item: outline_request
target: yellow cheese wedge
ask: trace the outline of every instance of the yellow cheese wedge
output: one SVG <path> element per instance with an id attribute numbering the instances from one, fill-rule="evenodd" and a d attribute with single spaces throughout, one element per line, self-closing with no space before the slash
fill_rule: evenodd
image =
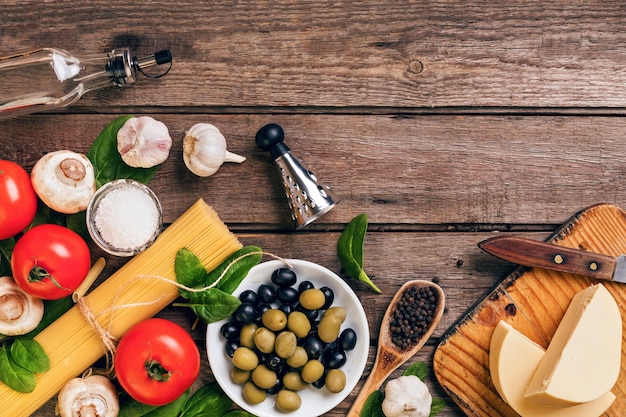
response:
<path id="1" fill-rule="evenodd" d="M 552 406 L 570 405 L 590 401 L 598 398 L 613 387 L 619 377 L 622 341 L 622 322 L 618 305 L 607 289 L 601 283 L 586 288 L 575 295 L 557 329 L 554 336 L 525 393 L 526 397 L 542 404 Z"/>
<path id="2" fill-rule="evenodd" d="M 494 386 L 505 402 L 522 417 L 599 417 L 609 408 L 616 398 L 611 392 L 607 392 L 598 399 L 588 402 L 571 406 L 553 407 L 542 405 L 524 397 L 525 390 L 535 370 L 545 355 L 545 351 L 538 345 L 516 330 L 504 321 L 500 321 L 496 327 L 491 339 L 489 358 L 490 372 Z"/>

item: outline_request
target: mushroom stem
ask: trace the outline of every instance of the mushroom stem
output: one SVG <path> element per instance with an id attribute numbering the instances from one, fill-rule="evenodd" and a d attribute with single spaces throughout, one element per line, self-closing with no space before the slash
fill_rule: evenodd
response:
<path id="1" fill-rule="evenodd" d="M 4 321 L 8 322 L 13 321 L 20 318 L 24 311 L 24 299 L 17 294 L 12 293 L 10 294 L 6 294 L 0 295 L 0 321 Z"/>
<path id="2" fill-rule="evenodd" d="M 72 186 L 75 182 L 80 181 L 85 177 L 86 173 L 85 164 L 84 166 L 83 162 L 75 158 L 69 157 L 71 158 L 66 158 L 61 161 L 58 167 L 57 173 L 57 177 L 64 183 Z"/>

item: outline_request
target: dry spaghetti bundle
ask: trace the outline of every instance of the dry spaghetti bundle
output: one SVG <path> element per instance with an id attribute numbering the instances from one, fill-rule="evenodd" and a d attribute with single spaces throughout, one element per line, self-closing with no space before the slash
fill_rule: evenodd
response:
<path id="1" fill-rule="evenodd" d="M 215 211 L 202 200 L 198 200 L 159 236 L 152 246 L 132 259 L 84 298 L 84 304 L 103 328 L 107 329 L 113 337 L 119 338 L 136 323 L 153 316 L 178 297 L 178 288 L 166 280 L 136 279 L 140 276 L 160 276 L 175 282 L 174 264 L 177 251 L 184 246 L 197 255 L 207 270 L 212 270 L 242 246 L 235 236 L 220 219 Z M 34 391 L 26 394 L 17 392 L 0 384 L 0 409 L 5 416 L 28 416 L 54 396 L 67 381 L 79 375 L 107 352 L 100 336 L 88 322 L 79 307 L 75 306 L 35 337 L 50 358 L 51 370 L 37 375 L 37 383 Z"/>

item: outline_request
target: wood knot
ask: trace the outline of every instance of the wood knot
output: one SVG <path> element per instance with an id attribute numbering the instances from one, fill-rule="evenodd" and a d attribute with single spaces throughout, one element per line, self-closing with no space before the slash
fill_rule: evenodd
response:
<path id="1" fill-rule="evenodd" d="M 419 74 L 423 72 L 424 67 L 422 62 L 418 60 L 414 59 L 409 62 L 408 67 L 408 71 L 411 73 L 415 74 Z"/>

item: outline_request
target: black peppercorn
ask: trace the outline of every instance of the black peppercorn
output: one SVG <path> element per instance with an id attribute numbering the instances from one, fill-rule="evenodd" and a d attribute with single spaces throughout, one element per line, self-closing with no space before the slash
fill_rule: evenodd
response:
<path id="1" fill-rule="evenodd" d="M 390 321 L 390 330 L 392 342 L 402 350 L 409 349 L 420 340 L 432 321 L 434 316 L 438 301 L 436 292 L 429 288 L 417 288 L 413 287 L 405 290 L 400 299 Z"/>

